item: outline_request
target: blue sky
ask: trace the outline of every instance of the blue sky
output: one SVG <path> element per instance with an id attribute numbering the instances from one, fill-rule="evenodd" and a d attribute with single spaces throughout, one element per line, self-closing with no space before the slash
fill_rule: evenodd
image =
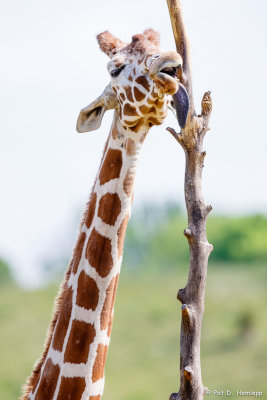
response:
<path id="1" fill-rule="evenodd" d="M 86 201 L 95 177 L 112 118 L 112 112 L 108 112 L 99 131 L 76 135 L 75 126 L 79 110 L 97 97 L 109 81 L 106 65 L 109 58 L 98 49 L 95 35 L 106 29 L 128 42 L 132 35 L 152 26 L 161 33 L 162 50 L 173 50 L 174 44 L 166 2 L 158 0 L 137 0 L 133 2 L 119 0 L 95 2 L 81 0 L 13 1 L 1 3 L 0 29 L 1 33 L 1 119 L 0 174 L 1 178 L 0 237 L 0 254 L 10 260 L 22 282 L 31 285 L 38 281 L 38 268 L 40 262 L 62 245 L 64 233 Z M 267 212 L 266 166 L 267 138 L 265 125 L 266 71 L 267 67 L 266 42 L 266 2 L 262 0 L 252 1 L 187 0 L 183 2 L 186 26 L 191 45 L 195 102 L 198 112 L 203 93 L 210 89 L 212 93 L 214 108 L 210 124 L 211 128 L 205 139 L 206 159 L 203 181 L 203 189 L 206 202 L 213 205 L 214 211 L 234 214 Z M 146 201 L 160 203 L 171 200 L 183 203 L 184 154 L 182 150 L 165 130 L 166 126 L 177 126 L 174 117 L 170 115 L 165 124 L 150 131 L 141 153 L 136 182 L 134 208 Z"/>

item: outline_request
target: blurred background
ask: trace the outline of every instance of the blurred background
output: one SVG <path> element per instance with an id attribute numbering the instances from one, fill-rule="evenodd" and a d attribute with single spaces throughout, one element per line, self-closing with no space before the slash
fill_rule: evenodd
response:
<path id="1" fill-rule="evenodd" d="M 2 3 L 0 19 L 1 65 L 1 118 L 0 175 L 1 179 L 0 238 L 0 399 L 17 400 L 22 385 L 40 354 L 51 315 L 53 302 L 73 247 L 80 218 L 95 178 L 112 117 L 112 112 L 107 113 L 99 130 L 88 134 L 75 134 L 75 126 L 79 110 L 97 97 L 109 81 L 106 66 L 108 59 L 98 48 L 95 35 L 107 29 L 125 41 L 130 41 L 132 35 L 151 27 L 161 32 L 162 50 L 173 50 L 174 44 L 166 1 L 142 1 L 102 0 L 100 4 L 84 0 L 11 1 Z M 202 93 L 211 89 L 214 107 L 205 145 L 207 154 L 203 178 L 203 190 L 206 203 L 213 206 L 207 228 L 209 242 L 215 246 L 210 258 L 202 339 L 202 372 L 204 384 L 211 390 L 231 390 L 235 399 L 237 390 L 255 390 L 267 393 L 267 290 L 267 199 L 265 109 L 267 56 L 265 51 L 267 27 L 265 20 L 267 5 L 263 0 L 251 1 L 188 0 L 183 2 L 186 26 L 191 45 L 195 103 L 199 112 Z M 141 152 L 136 180 L 132 217 L 128 226 L 122 270 L 116 303 L 115 319 L 106 370 L 105 398 L 112 400 L 160 400 L 179 388 L 179 343 L 180 305 L 176 299 L 177 290 L 186 284 L 188 269 L 188 247 L 182 231 L 187 226 L 183 195 L 184 154 L 182 150 L 166 130 L 166 126 L 178 127 L 174 117 L 169 115 L 164 125 L 151 129 Z"/>

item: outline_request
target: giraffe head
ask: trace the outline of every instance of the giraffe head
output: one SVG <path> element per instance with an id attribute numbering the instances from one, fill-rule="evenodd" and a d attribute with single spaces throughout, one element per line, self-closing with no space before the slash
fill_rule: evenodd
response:
<path id="1" fill-rule="evenodd" d="M 180 126 L 184 128 L 189 108 L 189 100 L 186 90 L 179 81 L 182 71 L 182 58 L 177 52 L 160 52 L 159 47 L 159 34 L 150 28 L 141 34 L 137 34 L 132 37 L 131 43 L 125 43 L 107 31 L 99 34 L 97 38 L 100 48 L 111 58 L 107 66 L 111 80 L 109 84 L 98 98 L 88 106 L 81 110 L 77 123 L 77 132 L 88 132 L 99 128 L 105 111 L 111 109 L 116 109 L 117 120 L 131 139 L 138 140 L 145 136 L 151 126 L 162 124 L 167 114 L 167 107 L 175 109 Z"/>

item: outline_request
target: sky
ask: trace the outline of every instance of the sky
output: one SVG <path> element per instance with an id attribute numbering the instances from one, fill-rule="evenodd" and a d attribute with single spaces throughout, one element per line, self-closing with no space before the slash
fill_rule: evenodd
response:
<path id="1" fill-rule="evenodd" d="M 106 67 L 109 58 L 98 48 L 95 36 L 106 29 L 125 41 L 130 41 L 132 35 L 150 27 L 161 33 L 161 50 L 166 51 L 175 49 L 166 1 L 162 0 L 109 1 L 93 2 L 86 0 L 23 0 L 11 0 L 7 2 L 1 0 L 0 43 L 1 47 L 0 80 L 1 119 L 0 170 L 1 189 L 0 200 L 0 255 L 11 263 L 18 278 L 23 285 L 32 286 L 40 281 L 40 264 L 64 246 L 66 233 L 86 202 L 95 178 L 112 119 L 112 111 L 107 112 L 99 130 L 84 134 L 76 133 L 75 128 L 79 110 L 98 97 L 110 80 Z M 200 113 L 200 101 L 205 91 L 210 90 L 213 98 L 213 110 L 210 125 L 211 129 L 206 135 L 204 146 L 207 152 L 203 177 L 203 191 L 206 203 L 211 203 L 215 213 L 228 213 L 234 215 L 253 213 L 267 213 L 267 147 L 265 98 L 267 86 L 266 21 L 267 3 L 263 0 L 250 1 L 246 0 L 189 0 L 183 1 L 185 23 L 191 46 L 195 107 Z M 144 202 L 160 204 L 170 200 L 183 205 L 184 153 L 166 129 L 167 125 L 177 128 L 176 119 L 170 113 L 163 126 L 151 128 L 142 149 L 136 177 L 134 211 Z"/>

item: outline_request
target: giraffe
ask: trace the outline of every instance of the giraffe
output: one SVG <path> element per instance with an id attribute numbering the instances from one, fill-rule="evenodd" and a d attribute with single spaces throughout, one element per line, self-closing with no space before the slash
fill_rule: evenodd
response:
<path id="1" fill-rule="evenodd" d="M 99 128 L 105 111 L 114 109 L 114 117 L 95 182 L 81 222 L 75 247 L 56 302 L 42 357 L 37 363 L 24 388 L 23 400 L 100 400 L 103 392 L 104 382 L 104 368 L 109 344 L 114 311 L 114 303 L 122 259 L 123 245 L 132 202 L 134 181 L 138 157 L 142 144 L 151 126 L 163 123 L 169 106 L 177 113 L 181 127 L 185 126 L 189 105 L 187 93 L 177 77 L 182 68 L 182 60 L 180 54 L 173 52 L 159 52 L 159 34 L 150 28 L 140 34 L 133 35 L 131 43 L 125 43 L 106 31 L 97 36 L 100 49 L 110 57 L 108 64 L 111 81 L 100 96 L 88 106 L 81 110 L 77 122 L 77 132 L 88 132 Z"/>

